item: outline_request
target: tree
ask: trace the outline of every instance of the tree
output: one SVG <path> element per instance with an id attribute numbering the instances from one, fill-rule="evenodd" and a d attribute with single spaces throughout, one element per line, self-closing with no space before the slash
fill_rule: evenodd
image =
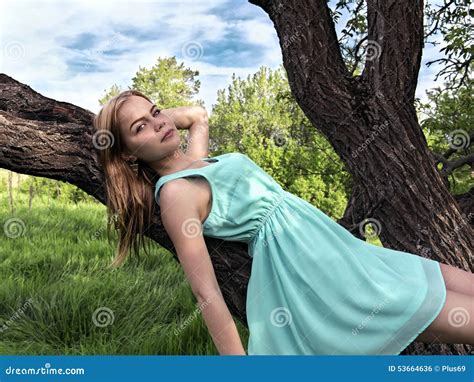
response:
<path id="1" fill-rule="evenodd" d="M 158 58 L 156 64 L 150 69 L 140 67 L 138 71 L 133 79 L 131 88 L 141 91 L 162 107 L 166 108 L 196 104 L 203 104 L 203 100 L 194 101 L 190 102 L 194 95 L 198 93 L 200 86 L 200 81 L 194 78 L 200 73 L 184 67 L 184 63 L 177 64 L 175 56 L 168 58 Z"/>
<path id="2" fill-rule="evenodd" d="M 409 0 L 385 1 L 367 0 L 367 54 L 361 75 L 351 75 L 343 60 L 330 10 L 325 0 L 251 0 L 269 14 L 278 34 L 291 91 L 306 117 L 325 136 L 353 178 L 350 198 L 342 223 L 357 236 L 359 225 L 368 217 L 378 220 L 383 228 L 378 234 L 385 246 L 426 256 L 465 269 L 473 270 L 474 233 L 437 170 L 416 116 L 414 98 L 423 42 L 423 3 Z M 91 122 L 92 113 L 76 106 L 44 97 L 2 73 L 0 80 L 0 140 L 5 143 L 0 153 L 0 166 L 14 171 L 64 180 L 77 186 L 104 203 L 103 175 L 98 165 Z M 232 313 L 246 324 L 245 299 L 251 261 L 247 254 L 247 245 L 206 238 L 211 258 L 225 299 Z M 466 354 L 471 348 L 466 345 L 446 345 L 413 343 L 403 354 Z M 157 211 L 147 235 L 169 249 L 171 243 L 160 223 Z"/>
<path id="3" fill-rule="evenodd" d="M 468 86 L 463 86 L 453 90 L 447 90 L 448 84 L 442 89 L 438 87 L 434 90 L 428 91 L 430 104 L 421 104 L 420 108 L 426 116 L 421 123 L 426 135 L 436 163 L 440 168 L 441 175 L 452 193 L 456 196 L 469 192 L 471 185 L 471 172 L 474 167 L 474 155 L 473 151 L 474 131 L 468 133 L 474 122 L 472 113 L 473 97 L 472 85 L 468 83 Z M 470 211 L 463 208 L 462 211 Z M 450 177 L 452 181 L 448 182 Z"/>
<path id="4" fill-rule="evenodd" d="M 200 88 L 200 82 L 196 77 L 200 72 L 184 67 L 184 63 L 178 64 L 175 56 L 171 57 L 158 58 L 155 64 L 149 69 L 141 66 L 132 79 L 132 84 L 127 88 L 138 90 L 148 96 L 160 109 L 191 105 L 199 105 L 204 106 L 204 101 L 199 99 L 194 99 Z M 105 104 L 109 99 L 118 94 L 124 89 L 114 83 L 109 90 L 98 100 L 101 105 Z M 180 130 L 178 133 L 180 135 L 182 144 L 181 149 L 185 151 L 186 143 L 187 131 Z"/>
<path id="5" fill-rule="evenodd" d="M 119 94 L 122 90 L 122 88 L 116 84 L 113 84 L 109 90 L 105 92 L 104 96 L 103 96 L 99 99 L 99 103 L 100 105 L 104 105 L 109 99 Z"/>
<path id="6" fill-rule="evenodd" d="M 326 0 L 290 0 L 286 1 L 249 0 L 259 6 L 268 14 L 274 25 L 280 41 L 284 66 L 287 71 L 292 92 L 306 116 L 327 138 L 352 176 L 351 194 L 342 224 L 357 236 L 357 227 L 368 218 L 375 219 L 382 228 L 377 232 L 384 246 L 424 256 L 465 269 L 474 270 L 474 239 L 473 230 L 438 172 L 417 118 L 414 102 L 424 37 L 423 22 L 423 2 L 367 0 L 367 45 L 365 49 L 365 61 L 361 75 L 353 75 L 344 62 L 331 13 Z M 457 346 L 413 344 L 403 352 L 407 353 L 465 353 L 469 347 L 462 345 Z"/>
<path id="7" fill-rule="evenodd" d="M 315 130 L 301 110 L 291 94 L 283 67 L 273 70 L 262 66 L 256 73 L 244 79 L 233 77 L 232 82 L 227 89 L 219 90 L 216 104 L 213 109 L 210 119 L 213 143 L 219 153 L 239 151 L 246 153 L 278 182 L 283 188 L 315 205 L 334 219 L 341 217 L 346 204 L 350 178 L 326 139 Z"/>
<path id="8" fill-rule="evenodd" d="M 175 56 L 171 57 L 158 57 L 155 64 L 150 68 L 140 67 L 132 79 L 132 84 L 127 88 L 139 90 L 144 93 L 158 105 L 163 108 L 166 108 L 196 104 L 204 105 L 202 100 L 194 100 L 193 97 L 199 92 L 200 86 L 200 81 L 195 77 L 199 75 L 199 71 L 195 71 L 189 68 L 185 68 L 183 63 L 178 64 Z M 114 96 L 118 95 L 123 89 L 114 83 L 109 90 L 98 100 L 101 105 Z"/>

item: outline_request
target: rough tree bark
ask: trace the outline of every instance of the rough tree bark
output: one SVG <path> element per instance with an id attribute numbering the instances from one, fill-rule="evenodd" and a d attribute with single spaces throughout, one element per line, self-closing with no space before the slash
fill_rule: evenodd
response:
<path id="1" fill-rule="evenodd" d="M 340 223 L 360 238 L 359 227 L 367 219 L 376 222 L 377 232 L 385 247 L 417 254 L 467 270 L 474 271 L 474 235 L 467 216 L 463 216 L 456 201 L 449 192 L 436 168 L 425 138 L 417 120 L 414 99 L 423 46 L 423 0 L 367 0 L 368 37 L 365 68 L 360 76 L 351 76 L 344 63 L 327 0 L 248 0 L 263 9 L 272 20 L 280 41 L 284 63 L 292 92 L 303 111 L 315 127 L 325 135 L 341 158 L 352 177 L 353 184 L 350 199 L 343 218 Z M 465 354 L 473 351 L 469 345 L 454 345 L 413 343 L 401 354 Z"/>
<path id="2" fill-rule="evenodd" d="M 465 269 L 473 270 L 472 255 L 468 250 L 474 246 L 472 230 L 463 218 L 454 199 L 447 190 L 435 168 L 416 118 L 413 100 L 421 56 L 422 38 L 422 2 L 400 1 L 396 3 L 369 1 L 369 40 L 377 42 L 381 48 L 377 59 L 368 61 L 362 76 L 350 77 L 344 65 L 337 44 L 336 32 L 326 2 L 322 0 L 293 0 L 289 1 L 250 1 L 265 10 L 273 21 L 279 37 L 284 61 L 293 94 L 309 119 L 329 140 L 353 176 L 352 194 L 344 218 L 339 222 L 359 236 L 357 227 L 365 218 L 376 218 L 382 226 L 379 235 L 385 246 L 426 256 Z M 0 74 L 0 167 L 21 173 L 71 182 L 104 204 L 103 177 L 93 144 L 92 113 L 79 107 L 45 97 L 6 75 Z M 234 316 L 246 325 L 245 302 L 251 261 L 245 244 L 205 238 L 224 298 Z M 467 354 L 471 349 L 466 345 L 428 345 L 413 343 L 401 354 Z M 171 251 L 177 260 L 172 244 L 161 224 L 157 209 L 148 236 Z M 395 26 L 388 20 L 398 20 Z"/>
<path id="3" fill-rule="evenodd" d="M 20 173 L 65 181 L 75 185 L 105 205 L 104 178 L 94 146 L 94 130 L 91 122 L 94 113 L 69 103 L 57 101 L 43 96 L 26 85 L 19 82 L 4 74 L 0 74 L 0 167 Z M 248 255 L 247 245 L 235 242 L 229 242 L 205 237 L 206 242 L 216 273 L 218 281 L 230 311 L 247 326 L 245 306 L 247 285 L 250 274 L 252 260 Z M 178 259 L 172 243 L 161 224 L 158 207 L 152 219 L 152 225 L 147 232 L 147 236 L 166 248 Z"/>

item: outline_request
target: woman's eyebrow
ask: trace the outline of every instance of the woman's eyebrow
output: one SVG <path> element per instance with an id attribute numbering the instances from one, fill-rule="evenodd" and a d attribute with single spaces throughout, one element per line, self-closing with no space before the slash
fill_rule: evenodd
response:
<path id="1" fill-rule="evenodd" d="M 130 130 L 131 130 L 134 124 L 139 121 L 144 119 L 146 117 L 144 116 L 141 117 L 137 119 L 133 122 L 132 123 L 130 126 Z M 154 104 L 153 104 L 150 110 L 150 113 L 152 113 L 153 109 L 157 106 Z"/>

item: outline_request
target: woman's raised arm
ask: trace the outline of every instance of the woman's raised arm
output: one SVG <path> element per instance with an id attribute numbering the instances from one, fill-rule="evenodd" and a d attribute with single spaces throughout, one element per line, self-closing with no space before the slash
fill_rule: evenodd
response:
<path id="1" fill-rule="evenodd" d="M 197 160 L 208 156 L 209 142 L 209 137 L 208 114 L 205 108 L 195 105 L 197 106 L 185 106 L 160 110 L 172 119 L 178 129 L 189 129 L 187 140 L 188 140 L 188 146 L 185 152 L 192 159 Z"/>

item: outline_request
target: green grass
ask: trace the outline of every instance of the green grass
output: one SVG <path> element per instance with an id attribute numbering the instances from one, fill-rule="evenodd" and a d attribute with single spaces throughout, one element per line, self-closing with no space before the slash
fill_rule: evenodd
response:
<path id="1" fill-rule="evenodd" d="M 218 354 L 200 312 L 196 313 L 196 302 L 181 267 L 167 250 L 154 243 L 151 256 L 142 255 L 140 261 L 133 259 L 117 270 L 106 270 L 114 255 L 115 243 L 109 244 L 106 237 L 106 222 L 105 205 L 87 203 L 71 204 L 51 199 L 49 207 L 38 195 L 34 200 L 32 210 L 28 210 L 27 196 L 19 193 L 15 196 L 15 212 L 11 213 L 6 192 L 0 191 L 0 217 L 2 225 L 0 241 L 0 355 L 36 355 L 53 354 L 57 355 L 142 354 L 169 355 L 173 354 L 200 355 Z M 6 234 L 7 222 L 12 218 L 20 219 L 22 235 L 14 238 Z M 248 329 L 235 320 L 245 348 L 248 340 Z M 94 312 L 100 308 L 112 312 L 94 317 Z"/>

